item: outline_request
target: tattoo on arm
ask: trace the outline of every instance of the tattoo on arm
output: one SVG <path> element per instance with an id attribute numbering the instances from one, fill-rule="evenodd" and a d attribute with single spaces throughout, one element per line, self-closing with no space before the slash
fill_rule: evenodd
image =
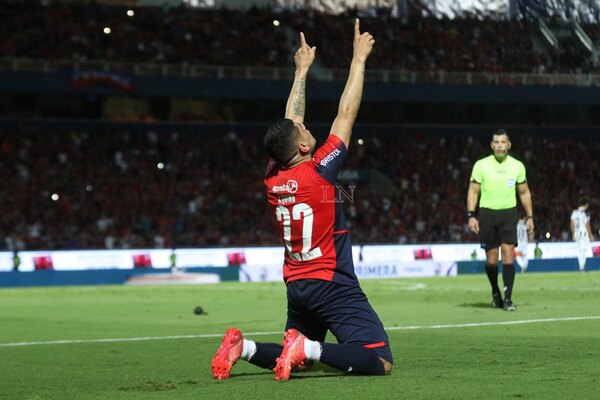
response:
<path id="1" fill-rule="evenodd" d="M 304 117 L 305 111 L 305 86 L 306 82 L 305 78 L 300 78 L 292 101 L 292 109 L 295 114 L 299 116 Z"/>

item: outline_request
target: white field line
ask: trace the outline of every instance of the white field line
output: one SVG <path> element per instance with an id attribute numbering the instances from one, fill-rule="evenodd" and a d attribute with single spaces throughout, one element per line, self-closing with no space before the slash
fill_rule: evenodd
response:
<path id="1" fill-rule="evenodd" d="M 218 338 L 222 337 L 223 333 L 216 334 L 183 335 L 171 336 L 157 336 L 126 338 L 85 339 L 73 340 L 40 341 L 32 342 L 24 342 L 0 343 L 0 347 L 19 347 L 41 345 L 54 345 L 67 344 L 90 343 L 132 342 L 139 341 L 162 340 L 196 339 L 201 338 Z M 569 317 L 536 319 L 494 322 L 467 323 L 461 324 L 427 325 L 388 327 L 387 331 L 404 330 L 433 329 L 444 329 L 478 327 L 528 324 L 566 321 L 599 320 L 600 316 L 582 316 L 580 317 Z M 283 332 L 251 332 L 244 335 L 248 337 L 264 335 L 271 335 L 280 334 Z"/>

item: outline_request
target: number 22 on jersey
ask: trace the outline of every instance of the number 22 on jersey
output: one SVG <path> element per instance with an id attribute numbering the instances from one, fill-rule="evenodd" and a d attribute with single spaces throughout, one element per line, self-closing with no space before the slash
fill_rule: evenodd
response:
<path id="1" fill-rule="evenodd" d="M 317 247 L 311 250 L 312 245 L 313 223 L 314 216 L 312 208 L 307 203 L 299 203 L 289 207 L 279 205 L 276 209 L 276 215 L 277 221 L 282 222 L 283 226 L 283 238 L 289 258 L 295 261 L 308 261 L 322 256 L 321 248 Z M 302 237 L 302 248 L 300 253 L 292 251 L 292 234 L 294 234 L 294 238 Z M 301 232 L 292 231 L 292 220 L 297 221 L 302 221 L 301 228 Z M 300 224 L 293 224 L 296 229 L 300 231 Z"/>

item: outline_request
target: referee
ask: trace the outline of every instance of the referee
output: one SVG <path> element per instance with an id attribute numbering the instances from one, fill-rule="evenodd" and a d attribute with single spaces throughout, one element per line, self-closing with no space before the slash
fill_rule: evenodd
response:
<path id="1" fill-rule="evenodd" d="M 517 235 L 516 226 L 518 218 L 515 191 L 517 192 L 526 214 L 526 224 L 528 232 L 533 232 L 534 228 L 533 213 L 531 195 L 527 182 L 524 164 L 508 154 L 511 144 L 507 130 L 499 129 L 493 132 L 491 146 L 493 154 L 479 160 L 474 164 L 467 197 L 468 224 L 471 231 L 479 235 L 481 246 L 486 252 L 486 272 L 492 288 L 492 306 L 509 311 L 515 311 L 516 307 L 512 301 L 512 294 L 515 277 L 514 254 L 514 248 L 517 243 Z M 498 286 L 498 274 L 499 246 L 502 252 L 504 295 L 504 302 Z M 479 213 L 475 212 L 479 200 Z"/>

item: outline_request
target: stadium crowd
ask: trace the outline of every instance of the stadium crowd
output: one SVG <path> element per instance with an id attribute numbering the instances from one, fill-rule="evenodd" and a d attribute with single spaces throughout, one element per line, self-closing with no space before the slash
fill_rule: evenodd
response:
<path id="1" fill-rule="evenodd" d="M 337 38 L 342 37 L 351 29 L 351 22 L 356 15 L 355 9 L 339 15 L 325 14 L 312 10 L 276 11 L 268 9 L 229 10 L 224 8 L 205 10 L 166 6 L 134 8 L 132 17 L 127 14 L 128 8 L 75 2 L 69 3 L 50 3 L 45 6 L 33 1 L 0 3 L 0 15 L 4 21 L 0 29 L 0 58 L 33 58 L 50 60 L 98 61 L 250 66 L 289 67 L 298 30 L 304 31 L 310 43 L 317 46 L 321 65 L 331 68 L 345 67 L 349 61 L 349 43 L 338 43 Z M 532 37 L 539 29 L 537 23 L 518 20 L 510 21 L 478 16 L 466 17 L 462 19 L 441 19 L 417 16 L 401 19 L 382 14 L 363 18 L 362 26 L 378 39 L 369 67 L 376 69 L 419 71 L 537 72 L 584 73 L 593 71 L 592 55 L 571 45 L 564 45 L 544 55 L 534 49 Z M 588 24 L 589 35 L 598 43 L 597 28 Z M 275 18 L 281 23 L 277 27 L 273 23 Z"/>
<path id="2" fill-rule="evenodd" d="M 58 249 L 146 248 L 269 245 L 280 244 L 267 208 L 262 180 L 267 159 L 262 148 L 262 133 L 216 135 L 206 128 L 157 133 L 149 129 L 140 133 L 114 128 L 99 132 L 64 130 L 53 133 L 35 127 L 26 132 L 0 131 L 0 249 Z M 489 153 L 489 137 L 483 133 L 481 137 L 400 132 L 393 134 L 373 132 L 362 137 L 363 145 L 353 144 L 341 176 L 351 177 L 339 182 L 350 193 L 349 186 L 356 186 L 352 197 L 342 198 L 355 243 L 430 243 L 475 242 L 466 225 L 466 191 L 473 161 Z M 525 162 L 533 195 L 538 239 L 547 240 L 569 240 L 569 214 L 582 192 L 594 199 L 600 198 L 598 177 L 600 142 L 589 138 L 549 137 L 533 134 L 513 138 L 514 154 Z M 359 170 L 383 177 L 384 184 L 376 185 L 351 173 Z"/>

